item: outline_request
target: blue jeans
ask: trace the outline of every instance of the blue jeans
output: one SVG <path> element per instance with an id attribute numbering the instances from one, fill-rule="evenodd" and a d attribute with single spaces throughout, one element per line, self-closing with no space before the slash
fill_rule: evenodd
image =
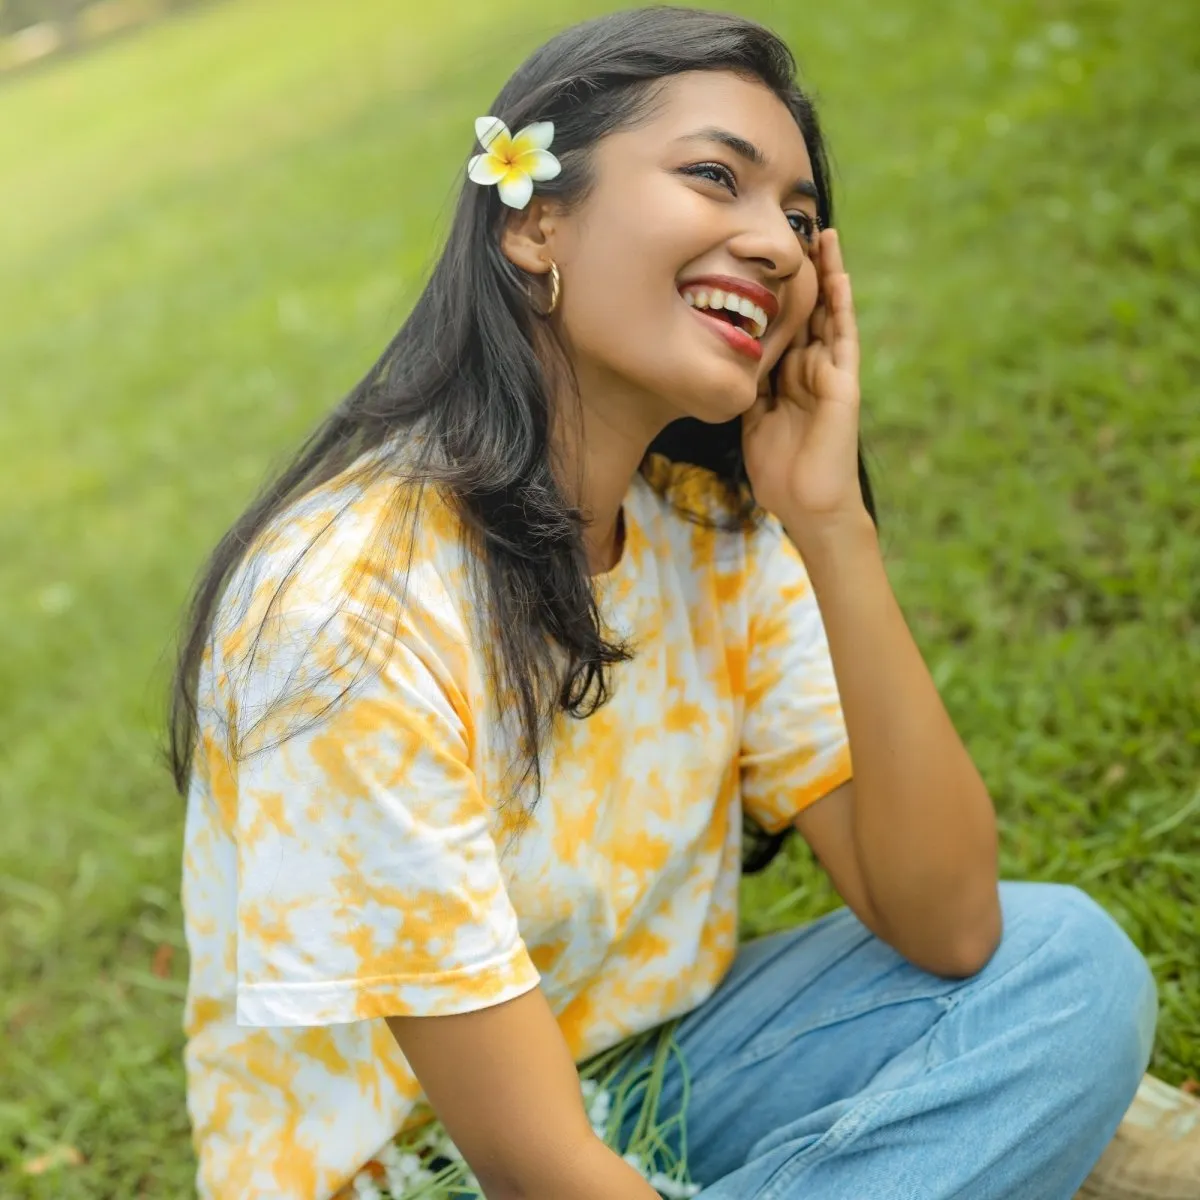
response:
<path id="1" fill-rule="evenodd" d="M 686 1121 L 690 1176 L 703 1187 L 699 1200 L 1069 1200 L 1096 1162 L 1126 1111 L 1148 1062 L 1156 1017 L 1155 986 L 1144 960 L 1115 922 L 1085 894 L 1069 886 L 1015 883 L 1002 885 L 1004 940 L 988 967 L 969 980 L 944 980 L 911 966 L 843 909 L 812 924 L 745 943 L 728 975 L 710 999 L 682 1018 L 675 1033 L 692 1081 Z M 660 1120 L 679 1111 L 681 1071 L 673 1058 L 658 1111 Z M 634 1068 L 648 1061 L 649 1049 L 629 1064 Z"/>

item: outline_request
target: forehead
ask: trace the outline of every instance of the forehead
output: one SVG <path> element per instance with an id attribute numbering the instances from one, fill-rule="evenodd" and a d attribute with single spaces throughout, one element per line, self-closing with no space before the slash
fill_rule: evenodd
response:
<path id="1" fill-rule="evenodd" d="M 660 145 L 686 136 L 706 127 L 719 127 L 751 142 L 763 152 L 770 171 L 792 178 L 797 175 L 811 177 L 811 163 L 802 132 L 785 104 L 762 82 L 722 71 L 681 73 L 668 79 L 659 91 L 652 117 L 638 129 L 629 131 L 631 136 L 640 136 Z"/>

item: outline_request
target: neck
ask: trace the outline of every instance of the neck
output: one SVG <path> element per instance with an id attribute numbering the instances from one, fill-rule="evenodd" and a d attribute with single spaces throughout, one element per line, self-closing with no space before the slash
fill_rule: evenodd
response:
<path id="1" fill-rule="evenodd" d="M 557 406 L 557 412 L 572 419 L 560 421 L 556 452 L 568 498 L 578 506 L 588 522 L 584 537 L 590 574 L 610 571 L 620 558 L 621 509 L 626 494 L 653 438 L 666 422 L 651 424 L 634 418 L 633 413 L 645 414 L 657 406 L 645 396 L 632 397 L 621 387 L 589 385 L 583 371 L 578 371 L 580 401 L 569 400 Z"/>

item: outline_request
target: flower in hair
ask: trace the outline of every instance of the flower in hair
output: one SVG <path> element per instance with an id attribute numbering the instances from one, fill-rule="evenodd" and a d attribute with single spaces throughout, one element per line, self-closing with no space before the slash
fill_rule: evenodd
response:
<path id="1" fill-rule="evenodd" d="M 561 172 L 561 163 L 548 151 L 554 135 L 554 123 L 548 121 L 531 123 L 512 136 L 503 121 L 491 116 L 476 118 L 475 127 L 476 135 L 485 152 L 470 158 L 467 175 L 473 182 L 484 185 L 497 184 L 501 200 L 512 208 L 524 209 L 533 194 L 533 182 L 553 179 Z"/>

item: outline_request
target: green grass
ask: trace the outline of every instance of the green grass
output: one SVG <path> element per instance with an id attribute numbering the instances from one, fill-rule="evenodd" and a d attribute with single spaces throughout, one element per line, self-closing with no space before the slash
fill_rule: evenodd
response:
<path id="1" fill-rule="evenodd" d="M 0 86 L 0 978 L 0 1194 L 59 1198 L 187 1195 L 191 1173 L 179 1060 L 184 963 L 176 898 L 182 810 L 155 755 L 168 650 L 187 588 L 204 555 L 268 469 L 355 380 L 402 319 L 432 255 L 477 116 L 525 51 L 569 19 L 604 10 L 597 2 L 457 4 L 453 21 L 418 3 L 244 0 L 206 8 Z M 863 318 L 867 406 L 894 582 L 948 702 L 999 803 L 1006 875 L 1077 882 L 1105 903 L 1151 958 L 1164 1002 L 1155 1068 L 1173 1082 L 1200 1072 L 1200 588 L 1200 343 L 1200 124 L 1200 29 L 1189 1 L 1010 0 L 998 5 L 928 6 L 916 0 L 846 0 L 825 8 L 766 2 L 740 6 L 788 33 L 820 95 L 843 186 L 842 226 Z M 832 903 L 827 887 L 798 848 L 745 890 L 748 934 L 808 917 Z M 29 1177 L 18 1163 L 63 1142 L 81 1148 L 87 1165 Z M 151 968 L 162 945 L 176 949 L 165 979 Z"/>

